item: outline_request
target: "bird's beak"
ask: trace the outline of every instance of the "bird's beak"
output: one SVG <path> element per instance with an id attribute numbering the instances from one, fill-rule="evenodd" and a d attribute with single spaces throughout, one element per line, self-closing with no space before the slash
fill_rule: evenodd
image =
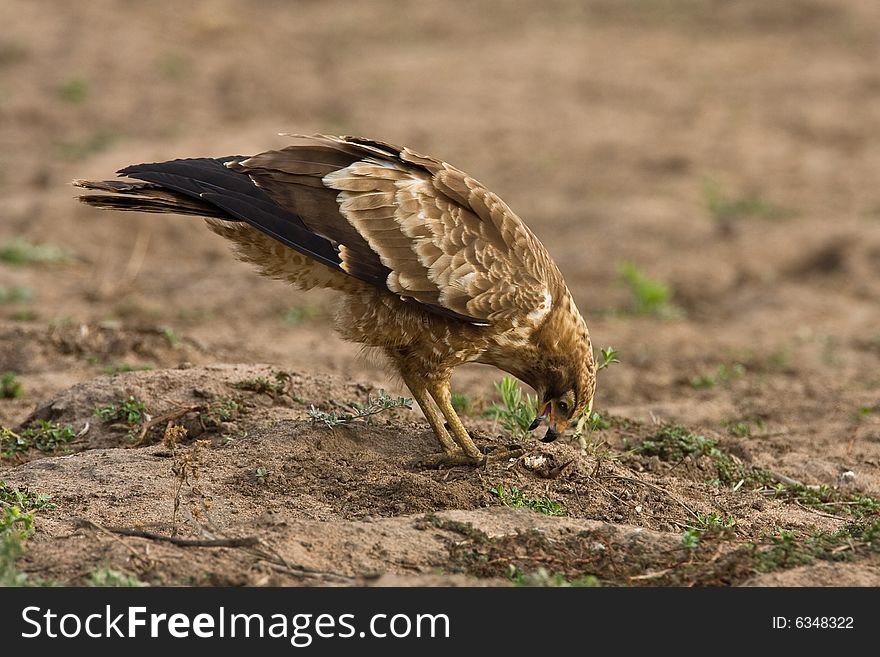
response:
<path id="1" fill-rule="evenodd" d="M 539 427 L 543 422 L 548 421 L 548 426 L 547 431 L 541 441 L 547 443 L 555 441 L 566 429 L 568 422 L 564 419 L 557 421 L 555 417 L 555 409 L 552 401 L 548 401 L 540 409 L 538 415 L 529 427 L 530 431 Z"/>
<path id="2" fill-rule="evenodd" d="M 563 434 L 567 427 L 568 421 L 564 419 L 556 421 L 554 418 L 553 413 L 551 413 L 548 424 L 548 429 L 542 441 L 546 443 L 553 442 Z"/>
<path id="3" fill-rule="evenodd" d="M 540 409 L 536 417 L 530 425 L 529 427 L 529 431 L 532 431 L 538 428 L 548 417 L 551 404 L 550 402 L 546 402 Z"/>
<path id="4" fill-rule="evenodd" d="M 545 443 L 549 443 L 555 441 L 559 436 L 559 434 L 552 424 L 548 426 L 547 431 L 541 441 Z"/>

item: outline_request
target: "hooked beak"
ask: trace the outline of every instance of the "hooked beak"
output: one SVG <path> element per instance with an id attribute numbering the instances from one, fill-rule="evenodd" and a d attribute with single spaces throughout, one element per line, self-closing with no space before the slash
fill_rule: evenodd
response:
<path id="1" fill-rule="evenodd" d="M 529 431 L 532 431 L 536 429 L 545 421 L 546 421 L 549 415 L 551 404 L 550 402 L 546 402 L 540 409 L 536 417 L 530 425 L 529 427 Z"/>
<path id="2" fill-rule="evenodd" d="M 537 428 L 546 421 L 548 421 L 548 427 L 544 436 L 541 441 L 547 443 L 555 441 L 565 429 L 567 422 L 564 420 L 556 422 L 555 417 L 555 410 L 551 401 L 546 403 L 539 411 L 538 415 L 528 428 L 531 431 Z"/>

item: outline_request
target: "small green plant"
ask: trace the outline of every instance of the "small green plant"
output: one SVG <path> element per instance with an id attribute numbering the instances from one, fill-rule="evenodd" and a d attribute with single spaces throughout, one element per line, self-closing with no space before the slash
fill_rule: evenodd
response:
<path id="1" fill-rule="evenodd" d="M 55 508 L 55 504 L 51 503 L 51 499 L 49 495 L 30 492 L 27 488 L 21 489 L 12 486 L 0 479 L 0 506 L 18 506 L 22 511 L 43 510 L 50 510 Z"/>
<path id="2" fill-rule="evenodd" d="M 180 344 L 180 339 L 177 335 L 175 331 L 170 327 L 162 327 L 162 334 L 169 348 L 176 349 Z"/>
<path id="3" fill-rule="evenodd" d="M 593 432 L 593 431 L 606 429 L 610 427 L 610 422 L 602 417 L 599 412 L 593 411 L 588 407 L 576 419 L 574 435 L 582 449 L 586 450 L 588 444 L 584 434 Z M 610 346 L 600 350 L 601 359 L 597 367 L 597 373 L 607 368 L 613 364 L 617 364 L 621 362 L 619 358 L 620 354 L 617 350 Z"/>
<path id="4" fill-rule="evenodd" d="M 699 547 L 704 534 L 709 532 L 718 533 L 723 533 L 731 529 L 735 526 L 736 522 L 734 518 L 713 512 L 708 514 L 696 514 L 696 524 L 687 527 L 682 536 L 682 546 L 689 549 L 695 549 Z"/>
<path id="5" fill-rule="evenodd" d="M 751 437 L 753 432 L 763 432 L 765 428 L 764 420 L 759 417 L 753 421 L 730 419 L 722 419 L 720 423 L 723 428 L 725 428 L 730 435 L 738 437 Z"/>
<path id="6" fill-rule="evenodd" d="M 223 446 L 227 446 L 235 444 L 237 440 L 242 439 L 242 440 L 248 438 L 249 432 L 247 431 L 241 431 L 239 435 L 235 436 L 228 434 L 222 434 L 221 437 Z"/>
<path id="7" fill-rule="evenodd" d="M 218 426 L 223 423 L 232 421 L 239 414 L 239 404 L 233 398 L 221 398 L 208 405 L 207 410 L 201 413 L 200 416 L 203 424 L 214 426 Z"/>
<path id="8" fill-rule="evenodd" d="M 765 368 L 769 370 L 786 370 L 791 367 L 792 359 L 791 353 L 786 349 L 782 348 L 774 351 L 767 356 L 765 360 Z"/>
<path id="9" fill-rule="evenodd" d="M 16 561 L 24 554 L 24 543 L 31 535 L 33 531 L 34 517 L 33 513 L 24 511 L 18 506 L 3 506 L 0 510 L 0 586 L 20 586 L 26 583 L 27 576 L 16 569 Z"/>
<path id="10" fill-rule="evenodd" d="M 750 483 L 757 483 L 762 486 L 762 492 L 772 494 L 774 498 L 837 514 L 842 513 L 858 519 L 876 517 L 880 512 L 880 499 L 857 493 L 846 493 L 827 485 L 807 485 L 797 482 L 784 483 L 777 481 L 773 474 L 766 470 L 756 468 L 751 471 L 749 478 Z"/>
<path id="11" fill-rule="evenodd" d="M 117 403 L 95 408 L 95 413 L 104 423 L 117 422 L 123 422 L 131 427 L 141 424 L 145 420 L 146 412 L 146 408 L 144 402 L 130 395 L 129 397 Z"/>
<path id="12" fill-rule="evenodd" d="M 17 433 L 8 428 L 0 427 L 0 456 L 8 457 L 34 449 L 44 453 L 55 453 L 65 449 L 76 437 L 76 433 L 71 425 L 62 425 L 55 422 L 39 419 L 31 426 Z"/>
<path id="13" fill-rule="evenodd" d="M 64 262 L 70 259 L 70 254 L 62 248 L 52 245 L 38 245 L 21 238 L 17 238 L 0 245 L 0 262 L 12 265 L 22 265 L 56 263 Z"/>
<path id="14" fill-rule="evenodd" d="M 610 365 L 620 363 L 619 356 L 619 352 L 611 346 L 599 350 L 602 358 L 597 367 L 597 372 L 609 367 Z"/>
<path id="15" fill-rule="evenodd" d="M 634 452 L 650 456 L 656 456 L 665 461 L 679 461 L 688 456 L 697 457 L 705 455 L 714 456 L 720 455 L 716 441 L 709 439 L 702 435 L 692 433 L 687 428 L 680 425 L 667 425 L 662 427 L 654 434 L 635 448 Z"/>
<path id="16" fill-rule="evenodd" d="M 585 425 L 590 431 L 604 430 L 610 428 L 611 425 L 609 421 L 602 417 L 600 413 L 594 410 L 587 418 Z"/>
<path id="17" fill-rule="evenodd" d="M 451 402 L 454 409 L 459 415 L 469 415 L 472 411 L 472 400 L 466 393 L 452 392 L 451 395 Z"/>
<path id="18" fill-rule="evenodd" d="M 366 404 L 351 402 L 349 406 L 353 412 L 349 413 L 325 412 L 311 405 L 307 412 L 310 418 L 316 422 L 321 422 L 331 428 L 346 424 L 356 419 L 367 418 L 392 409 L 400 408 L 411 409 L 413 404 L 413 399 L 402 397 L 392 398 L 384 390 L 380 390 L 375 398 L 369 395 Z"/>
<path id="19" fill-rule="evenodd" d="M 288 390 L 291 384 L 291 376 L 285 372 L 277 372 L 272 379 L 265 377 L 257 377 L 250 379 L 246 379 L 232 384 L 233 388 L 269 395 L 274 398 L 284 395 Z"/>
<path id="20" fill-rule="evenodd" d="M 16 567 L 16 562 L 24 554 L 24 543 L 33 533 L 36 511 L 55 508 L 47 495 L 33 493 L 25 489 L 14 488 L 0 479 L 0 586 L 20 586 L 32 583 L 25 574 L 19 572 Z"/>
<path id="21" fill-rule="evenodd" d="M 22 396 L 24 391 L 14 372 L 5 372 L 0 375 L 0 398 L 9 399 L 16 399 Z"/>
<path id="22" fill-rule="evenodd" d="M 524 393 L 514 377 L 505 376 L 500 383 L 496 383 L 495 387 L 501 398 L 501 405 L 493 404 L 491 411 L 495 418 L 500 422 L 502 427 L 515 439 L 521 438 L 529 434 L 529 428 L 537 414 L 538 401 L 537 397 Z"/>
<path id="23" fill-rule="evenodd" d="M 707 180 L 703 187 L 703 194 L 707 210 L 710 216 L 722 230 L 730 230 L 736 222 L 743 218 L 750 217 L 762 219 L 781 219 L 791 217 L 794 213 L 790 210 L 770 202 L 758 194 L 753 194 L 735 197 L 724 194 L 719 183 L 713 180 Z"/>
<path id="24" fill-rule="evenodd" d="M 735 518 L 713 512 L 708 514 L 697 513 L 696 522 L 696 526 L 692 528 L 702 531 L 717 530 L 725 530 L 733 528 L 736 524 Z"/>
<path id="25" fill-rule="evenodd" d="M 265 482 L 269 476 L 269 472 L 267 468 L 263 467 L 258 467 L 255 472 L 256 478 L 261 482 Z"/>
<path id="26" fill-rule="evenodd" d="M 623 282 L 630 288 L 632 311 L 638 314 L 671 315 L 673 310 L 671 305 L 672 289 L 667 283 L 651 278 L 639 270 L 635 263 L 631 261 L 623 261 L 619 267 L 619 273 Z"/>
<path id="27" fill-rule="evenodd" d="M 95 408 L 95 413 L 103 423 L 117 423 L 124 424 L 128 429 L 128 439 L 136 440 L 141 426 L 144 422 L 149 421 L 150 417 L 143 401 L 130 395 L 129 397 L 117 403 Z"/>
<path id="28" fill-rule="evenodd" d="M 570 580 L 560 573 L 552 573 L 542 566 L 526 574 L 511 564 L 510 580 L 515 587 L 561 587 L 565 588 L 572 587 L 600 587 L 599 579 L 593 575 L 584 575 Z"/>
<path id="29" fill-rule="evenodd" d="M 687 457 L 698 458 L 706 455 L 712 460 L 717 470 L 717 478 L 716 483 L 725 485 L 734 484 L 745 478 L 747 473 L 739 460 L 719 449 L 716 441 L 691 432 L 686 427 L 679 425 L 665 425 L 647 439 L 633 449 L 634 453 L 649 456 L 656 456 L 664 461 L 679 462 Z"/>
<path id="30" fill-rule="evenodd" d="M 563 516 L 565 513 L 560 502 L 546 497 L 534 498 L 526 497 L 522 491 L 513 485 L 508 492 L 501 484 L 490 489 L 490 493 L 498 497 L 504 505 L 515 508 L 528 508 L 534 511 L 550 516 Z"/>
<path id="31" fill-rule="evenodd" d="M 32 293 L 30 289 L 24 287 L 17 286 L 9 288 L 0 287 L 0 305 L 7 304 L 17 303 L 28 300 L 32 297 Z"/>
<path id="32" fill-rule="evenodd" d="M 690 549 L 694 549 L 699 546 L 701 533 L 699 530 L 692 528 L 687 528 L 682 536 L 682 546 Z"/>
<path id="33" fill-rule="evenodd" d="M 90 587 L 118 587 L 122 588 L 137 587 L 145 587 L 149 585 L 143 582 L 133 575 L 118 571 L 107 566 L 102 566 L 92 571 L 86 579 L 86 585 Z"/>
<path id="34" fill-rule="evenodd" d="M 88 96 L 89 88 L 87 81 L 81 78 L 70 78 L 58 86 L 57 92 L 60 99 L 71 104 L 78 104 L 83 102 Z"/>
<path id="35" fill-rule="evenodd" d="M 691 387 L 695 389 L 706 389 L 711 388 L 718 384 L 731 382 L 740 378 L 746 374 L 746 366 L 740 363 L 735 363 L 729 366 L 722 363 L 713 373 L 695 376 L 690 381 Z"/>

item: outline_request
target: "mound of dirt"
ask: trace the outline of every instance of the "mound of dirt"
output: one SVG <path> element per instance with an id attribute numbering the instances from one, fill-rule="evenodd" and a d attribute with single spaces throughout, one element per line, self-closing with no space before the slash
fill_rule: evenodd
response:
<path id="1" fill-rule="evenodd" d="M 16 429 L 19 433 L 42 421 L 75 428 L 77 436 L 60 456 L 31 449 L 4 460 L 0 479 L 15 487 L 50 495 L 55 508 L 38 511 L 37 529 L 19 566 L 29 577 L 77 585 L 97 568 L 109 567 L 155 585 L 420 584 L 502 583 L 551 576 L 567 581 L 589 575 L 606 584 L 652 583 L 649 575 L 669 581 L 668 571 L 695 561 L 696 553 L 682 545 L 682 532 L 713 513 L 735 521 L 734 529 L 718 537 L 717 554 L 735 553 L 745 542 L 759 542 L 781 524 L 805 535 L 838 529 L 843 523 L 750 491 L 725 489 L 708 482 L 712 463 L 690 457 L 674 466 L 656 457 L 632 457 L 606 446 L 589 454 L 572 444 L 543 444 L 530 439 L 526 458 L 481 468 L 420 469 L 417 458 L 436 449 L 430 429 L 404 409 L 330 428 L 309 417 L 309 408 L 343 411 L 377 393 L 371 387 L 330 376 L 319 377 L 286 372 L 268 366 L 220 365 L 115 374 L 76 384 L 40 406 Z M 102 420 L 100 408 L 121 407 L 127 399 L 143 403 L 140 419 L 133 422 Z M 628 422 L 604 432 L 614 441 L 632 441 L 657 429 Z M 479 444 L 504 444 L 491 422 L 473 418 L 470 423 Z M 737 583 L 749 580 L 748 572 L 722 573 L 718 581 L 700 580 L 695 583 Z M 790 581 L 813 581 L 808 567 Z M 867 565 L 862 579 L 868 582 L 874 571 Z"/>

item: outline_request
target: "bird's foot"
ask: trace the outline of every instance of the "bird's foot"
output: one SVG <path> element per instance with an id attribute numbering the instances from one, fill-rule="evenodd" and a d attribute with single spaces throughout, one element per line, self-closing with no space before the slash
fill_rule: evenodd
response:
<path id="1" fill-rule="evenodd" d="M 520 457 L 524 454 L 524 450 L 516 445 L 502 448 L 493 449 L 482 456 L 478 457 L 469 456 L 463 453 L 437 453 L 424 456 L 417 461 L 416 466 L 426 469 L 436 469 L 444 467 L 465 466 L 483 466 L 490 462 L 504 461 Z"/>
<path id="2" fill-rule="evenodd" d="M 518 445 L 509 445 L 505 447 L 495 448 L 487 452 L 485 458 L 487 462 L 498 461 L 506 461 L 519 458 L 524 455 L 525 451 L 523 448 Z"/>
<path id="3" fill-rule="evenodd" d="M 444 452 L 425 455 L 418 460 L 415 465 L 420 468 L 427 469 L 437 469 L 445 467 L 464 466 L 478 466 L 484 464 L 486 461 L 485 457 L 479 458 L 471 457 L 462 453 L 457 453 L 449 454 Z"/>

